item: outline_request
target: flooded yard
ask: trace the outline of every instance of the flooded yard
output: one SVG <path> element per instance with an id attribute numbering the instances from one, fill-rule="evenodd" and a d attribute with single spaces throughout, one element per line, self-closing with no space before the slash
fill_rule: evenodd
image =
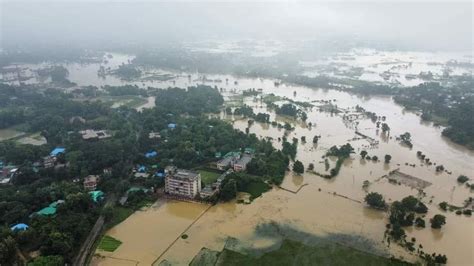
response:
<path id="1" fill-rule="evenodd" d="M 443 201 L 456 206 L 462 206 L 465 200 L 473 196 L 471 189 L 457 183 L 456 178 L 462 174 L 474 177 L 474 152 L 456 144 L 441 136 L 443 128 L 421 121 L 419 114 L 407 111 L 388 97 L 367 97 L 334 90 L 316 89 L 288 84 L 276 85 L 277 80 L 194 73 L 155 71 L 167 76 L 159 80 L 123 81 L 113 76 L 97 77 L 97 71 L 101 63 L 87 65 L 73 64 L 65 65 L 70 73 L 69 79 L 80 86 L 93 85 L 97 86 L 133 84 L 145 88 L 149 86 L 158 88 L 183 87 L 204 84 L 220 87 L 227 101 L 231 101 L 234 106 L 244 103 L 252 107 L 255 113 L 261 112 L 270 114 L 270 121 L 290 122 L 295 129 L 287 134 L 288 139 L 306 137 L 307 143 L 298 142 L 297 158 L 307 167 L 310 163 L 314 163 L 314 170 L 321 173 L 327 173 L 324 156 L 330 147 L 350 143 L 356 151 L 343 164 L 338 176 L 328 180 L 306 171 L 303 175 L 287 174 L 280 189 L 276 187 L 254 200 L 251 204 L 221 203 L 211 207 L 193 203 L 160 200 L 150 208 L 135 213 L 122 223 L 109 230 L 106 234 L 124 242 L 115 252 L 98 251 L 93 260 L 93 265 L 156 265 L 165 260 L 175 265 L 187 265 L 203 246 L 217 251 L 222 249 L 230 237 L 238 239 L 242 249 L 273 247 L 288 232 L 298 231 L 339 242 L 383 255 L 392 255 L 412 261 L 416 258 L 393 243 L 389 247 L 383 242 L 388 213 L 369 209 L 362 203 L 367 192 L 380 192 L 389 203 L 409 195 L 420 196 L 429 209 L 424 219 L 428 225 L 425 229 L 408 228 L 407 239 L 416 238 L 416 244 L 422 244 L 426 252 L 447 254 L 449 265 L 472 265 L 474 261 L 474 219 L 470 217 L 440 210 L 438 204 Z M 250 97 L 237 99 L 236 95 L 249 88 L 261 89 L 263 94 L 273 93 L 278 96 L 301 102 L 312 103 L 317 106 L 305 110 L 309 116 L 305 124 L 277 115 L 258 98 Z M 318 101 L 330 101 L 339 108 L 352 113 L 357 105 L 384 118 L 391 129 L 385 134 L 367 117 L 359 117 L 354 124 L 343 119 L 343 113 L 337 114 L 318 110 Z M 285 130 L 271 125 L 255 122 L 248 131 L 262 138 L 272 138 L 275 147 L 282 148 L 278 138 L 283 137 Z M 439 212 L 447 217 L 447 224 L 440 230 L 429 229 L 429 218 Z M 245 132 L 248 125 L 248 120 L 221 113 L 220 117 L 232 123 L 234 127 Z M 391 182 L 386 176 L 394 170 L 415 178 L 408 182 Z M 413 145 L 412 149 L 401 144 L 395 138 L 406 132 L 410 132 Z M 410 66 L 412 72 L 425 71 L 430 60 L 423 57 L 424 62 Z M 114 55 L 108 64 L 117 65 L 134 57 Z M 134 106 L 138 111 L 154 106 L 154 98 L 150 97 L 138 106 Z M 19 132 L 0 130 L 0 140 L 17 136 Z M 281 228 L 269 234 L 262 234 L 261 229 L 270 224 Z M 365 149 L 370 157 L 377 156 L 379 161 L 362 159 L 359 153 Z M 429 165 L 417 157 L 417 150 L 421 152 L 435 164 Z M 368 68 L 379 68 L 387 64 L 370 65 L 361 58 L 358 62 Z M 402 65 L 411 55 L 405 55 L 393 65 Z M 331 169 L 335 166 L 336 158 L 327 158 Z M 388 154 L 392 157 L 390 163 L 383 163 L 383 157 Z M 447 171 L 435 172 L 436 165 L 442 165 Z M 314 135 L 321 136 L 317 144 L 312 144 Z M 416 184 L 424 184 L 423 195 Z M 378 145 L 371 145 L 369 138 L 376 141 Z M 184 233 L 188 235 L 187 240 L 180 237 Z M 442 57 L 443 62 L 449 59 Z M 418 180 L 414 186 L 413 180 Z"/>

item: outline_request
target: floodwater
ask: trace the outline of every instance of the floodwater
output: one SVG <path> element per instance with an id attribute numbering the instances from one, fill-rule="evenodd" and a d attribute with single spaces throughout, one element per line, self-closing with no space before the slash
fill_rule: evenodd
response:
<path id="1" fill-rule="evenodd" d="M 276 242 L 275 237 L 261 237 L 256 230 L 262 225 L 274 223 L 319 236 L 348 235 L 360 240 L 344 242 L 352 246 L 361 247 L 358 243 L 363 240 L 367 246 L 362 248 L 383 254 L 389 253 L 410 260 L 415 258 L 394 244 L 389 248 L 382 242 L 387 218 L 385 213 L 368 209 L 361 203 L 367 191 L 375 191 L 384 195 L 388 202 L 399 200 L 408 195 L 419 195 L 418 190 L 404 185 L 393 185 L 382 176 L 395 169 L 431 183 L 424 191 L 423 201 L 430 209 L 424 220 L 428 224 L 426 229 L 407 229 L 408 239 L 415 237 L 417 245 L 422 244 L 425 252 L 446 254 L 450 265 L 474 265 L 474 222 L 472 217 L 441 211 L 437 205 L 444 200 L 453 205 L 462 206 L 465 200 L 472 196 L 472 191 L 455 180 L 461 173 L 474 178 L 474 152 L 455 144 L 440 135 L 443 129 L 421 121 L 418 114 L 406 111 L 389 97 L 365 97 L 332 90 L 316 89 L 283 84 L 275 88 L 275 80 L 242 78 L 228 75 L 204 75 L 197 73 L 180 73 L 161 70 L 145 70 L 150 73 L 169 74 L 175 77 L 166 81 L 148 80 L 129 82 L 111 76 L 101 78 L 97 76 L 98 64 L 84 66 L 69 64 L 70 80 L 80 85 L 111 85 L 134 84 L 141 87 L 167 88 L 171 86 L 184 87 L 200 84 L 221 87 L 226 98 L 244 89 L 254 88 L 298 101 L 334 100 L 334 104 L 352 113 L 356 104 L 385 118 L 391 129 L 389 134 L 384 134 L 367 118 L 358 119 L 357 130 L 379 142 L 378 146 L 370 148 L 369 141 L 362 139 L 354 140 L 356 128 L 354 123 L 345 123 L 341 115 L 320 112 L 315 108 L 307 111 L 312 127 L 294 122 L 295 130 L 288 134 L 288 140 L 306 135 L 307 143 L 299 143 L 297 158 L 306 166 L 313 162 L 316 171 L 325 173 L 325 166 L 323 156 L 331 146 L 351 143 L 357 152 L 344 162 L 338 177 L 327 180 L 310 173 L 298 176 L 288 173 L 281 187 L 295 191 L 303 186 L 297 194 L 276 188 L 268 192 L 248 205 L 231 202 L 214 206 L 203 214 L 207 207 L 200 204 L 170 201 L 159 202 L 149 209 L 137 212 L 106 233 L 124 242 L 117 250 L 111 253 L 97 252 L 104 258 L 94 258 L 93 265 L 148 265 L 165 260 L 177 265 L 188 264 L 196 253 L 203 247 L 219 250 L 225 245 L 227 237 L 235 237 L 250 248 L 259 248 L 271 246 Z M 277 149 L 282 145 L 276 140 L 283 135 L 285 130 L 254 122 L 249 131 L 262 138 L 271 137 Z M 257 112 L 271 113 L 271 120 L 288 121 L 267 109 L 264 103 L 251 97 L 243 100 Z M 432 230 L 429 226 L 429 218 L 440 212 L 447 217 L 447 224 L 440 230 Z M 434 165 L 428 166 L 417 158 L 416 151 L 422 151 L 434 163 L 444 165 L 448 172 L 436 173 Z M 394 138 L 406 132 L 412 133 L 413 149 L 406 147 L 398 143 Z M 247 120 L 220 114 L 222 118 L 233 120 L 234 127 L 243 131 L 247 126 Z M 362 160 L 358 154 L 362 149 L 366 149 L 371 157 L 376 154 L 381 162 Z M 319 143 L 313 146 L 312 139 L 314 135 L 322 136 Z M 383 159 L 387 153 L 393 157 L 389 164 L 384 164 Z M 116 60 L 128 60 L 132 57 L 115 55 Z M 329 158 L 330 168 L 335 166 L 335 158 Z M 365 180 L 371 183 L 365 191 L 362 187 Z M 186 239 L 178 238 L 184 232 L 190 237 Z"/>

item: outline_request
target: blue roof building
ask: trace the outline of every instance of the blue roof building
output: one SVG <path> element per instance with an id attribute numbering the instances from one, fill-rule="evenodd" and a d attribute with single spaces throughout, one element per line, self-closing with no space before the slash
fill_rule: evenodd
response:
<path id="1" fill-rule="evenodd" d="M 168 126 L 169 129 L 175 129 L 177 125 L 174 123 L 169 123 Z"/>
<path id="2" fill-rule="evenodd" d="M 144 165 L 140 165 L 138 168 L 138 172 L 142 172 L 142 173 L 146 171 L 146 167 Z"/>
<path id="3" fill-rule="evenodd" d="M 52 156 L 56 156 L 61 153 L 64 153 L 66 149 L 62 147 L 56 147 L 55 149 L 51 151 L 50 155 Z"/>
<path id="4" fill-rule="evenodd" d="M 24 231 L 28 229 L 29 227 L 28 225 L 23 223 L 18 223 L 20 224 L 17 224 L 11 227 L 11 231 Z"/>
<path id="5" fill-rule="evenodd" d="M 148 158 L 152 158 L 157 156 L 157 152 L 155 151 L 150 151 L 146 153 L 145 152 L 145 157 Z"/>

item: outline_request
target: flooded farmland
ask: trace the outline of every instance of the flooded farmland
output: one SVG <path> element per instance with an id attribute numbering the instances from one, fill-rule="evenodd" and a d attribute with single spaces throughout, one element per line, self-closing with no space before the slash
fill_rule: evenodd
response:
<path id="1" fill-rule="evenodd" d="M 101 63 L 84 65 L 70 64 L 65 65 L 70 72 L 69 79 L 81 86 L 91 85 L 95 86 L 133 84 L 142 87 L 166 88 L 171 86 L 184 87 L 200 84 L 206 84 L 223 88 L 223 94 L 228 101 L 243 90 L 251 88 L 260 89 L 263 94 L 273 94 L 296 101 L 314 103 L 315 107 L 306 110 L 311 127 L 277 115 L 257 97 L 245 97 L 242 102 L 252 107 L 256 113 L 260 112 L 269 113 L 271 121 L 289 121 L 296 129 L 288 133 L 288 139 L 306 137 L 307 143 L 299 141 L 297 158 L 306 166 L 313 162 L 316 171 L 324 173 L 326 168 L 323 157 L 331 146 L 349 143 L 355 148 L 355 154 L 345 161 L 338 176 L 331 179 L 325 179 L 307 172 L 302 175 L 287 174 L 281 187 L 285 190 L 276 187 L 248 205 L 231 202 L 210 207 L 200 204 L 160 200 L 150 208 L 135 213 L 122 223 L 109 230 L 106 234 L 124 242 L 115 252 L 98 251 L 99 256 L 94 257 L 93 265 L 143 265 L 158 264 L 164 260 L 177 265 L 187 265 L 203 246 L 220 251 L 230 237 L 238 239 L 242 250 L 254 248 L 270 248 L 278 243 L 285 234 L 283 229 L 261 238 L 259 228 L 269 224 L 300 231 L 383 255 L 392 255 L 413 261 L 415 257 L 394 244 L 389 247 L 383 241 L 387 220 L 386 213 L 369 209 L 361 202 L 368 191 L 380 192 L 390 203 L 409 195 L 418 196 L 420 192 L 412 186 L 391 183 L 385 176 L 394 170 L 430 183 L 423 191 L 422 200 L 429 208 L 425 220 L 442 211 L 437 207 L 442 200 L 456 206 L 462 206 L 465 200 L 473 196 L 470 189 L 455 182 L 460 174 L 471 175 L 474 171 L 474 152 L 455 144 L 441 136 L 443 128 L 421 121 L 419 114 L 405 110 L 389 97 L 366 97 L 333 90 L 316 89 L 286 84 L 275 86 L 275 80 L 194 73 L 180 73 L 171 71 L 148 69 L 149 74 L 168 74 L 174 77 L 164 81 L 155 80 L 125 81 L 113 76 L 98 77 L 97 72 Z M 446 254 L 451 265 L 471 265 L 474 261 L 474 218 L 447 212 L 447 223 L 442 230 L 412 228 L 407 230 L 408 238 L 415 237 L 417 244 L 422 244 L 426 252 L 434 252 Z M 319 111 L 316 101 L 330 101 L 340 109 L 354 112 L 357 105 L 386 118 L 385 122 L 391 127 L 389 133 L 384 133 L 367 117 L 357 118 L 357 124 L 345 121 L 342 114 Z M 248 130 L 262 138 L 271 138 L 276 148 L 282 148 L 278 138 L 284 136 L 284 129 L 256 122 Z M 221 118 L 232 121 L 235 128 L 244 131 L 248 126 L 248 121 L 239 117 L 228 116 L 222 113 Z M 393 157 L 390 163 L 361 159 L 359 152 L 364 149 L 373 157 L 383 158 L 387 153 Z M 421 151 L 434 163 L 443 165 L 448 171 L 437 173 L 434 165 L 427 165 L 417 157 L 417 151 Z M 409 148 L 399 143 L 395 138 L 406 132 L 411 132 L 413 147 Z M 113 54 L 117 62 L 109 63 L 117 65 L 134 57 Z M 356 131 L 377 141 L 377 145 L 373 146 L 365 139 L 358 137 Z M 153 107 L 154 101 L 149 97 L 146 103 L 137 109 Z M 311 141 L 314 135 L 322 136 L 316 146 Z M 328 158 L 331 168 L 335 163 L 335 158 Z M 363 190 L 364 181 L 368 181 L 370 185 Z M 187 240 L 179 237 L 184 233 L 188 235 Z"/>

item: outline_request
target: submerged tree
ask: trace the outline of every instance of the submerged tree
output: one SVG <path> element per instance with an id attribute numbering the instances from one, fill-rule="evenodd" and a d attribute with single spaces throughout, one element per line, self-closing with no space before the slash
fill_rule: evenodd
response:
<path id="1" fill-rule="evenodd" d="M 300 174 L 304 173 L 304 166 L 301 161 L 297 160 L 297 162 L 296 160 L 293 166 L 293 171 L 298 174 Z"/>
<path id="2" fill-rule="evenodd" d="M 370 206 L 375 208 L 382 209 L 386 207 L 386 203 L 382 195 L 376 192 L 372 192 L 368 194 L 367 194 L 365 198 L 365 202 Z"/>

